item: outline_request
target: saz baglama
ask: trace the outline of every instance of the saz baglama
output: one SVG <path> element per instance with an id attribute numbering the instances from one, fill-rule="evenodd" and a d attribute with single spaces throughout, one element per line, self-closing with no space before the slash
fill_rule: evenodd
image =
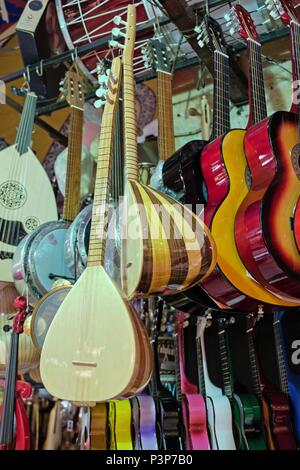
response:
<path id="1" fill-rule="evenodd" d="M 189 209 L 184 207 L 176 201 L 157 191 L 138 182 L 139 176 L 137 160 L 136 118 L 133 70 L 132 64 L 134 48 L 136 16 L 136 12 L 133 6 L 129 6 L 128 23 L 124 53 L 124 118 L 125 186 L 122 216 L 121 253 L 121 265 L 122 287 L 129 299 L 137 295 L 146 296 L 150 294 L 176 293 L 202 280 L 213 268 L 215 264 L 215 246 L 209 231 L 202 222 Z"/>
<path id="2" fill-rule="evenodd" d="M 52 322 L 44 343 L 41 355 L 41 377 L 46 388 L 54 396 L 82 404 L 89 405 L 118 397 L 127 398 L 143 389 L 150 379 L 152 361 L 150 347 L 146 331 L 130 303 L 125 300 L 122 294 L 104 269 L 104 263 L 106 243 L 106 220 L 105 213 L 108 207 L 110 166 L 112 153 L 113 127 L 120 86 L 121 62 L 119 58 L 115 58 L 112 65 L 109 88 L 102 121 L 95 189 L 88 259 L 87 267 L 64 300 Z"/>
<path id="3" fill-rule="evenodd" d="M 30 147 L 32 135 L 37 98 L 34 93 L 29 92 L 26 97 L 16 137 L 15 144 L 6 148 L 0 152 L 0 281 L 12 282 L 12 258 L 18 244 L 23 237 L 37 228 L 41 224 L 51 220 L 57 220 L 57 211 L 55 198 L 49 178 Z"/>
<path id="4" fill-rule="evenodd" d="M 66 187 L 62 220 L 48 222 L 42 225 L 36 230 L 24 238 L 17 248 L 13 260 L 13 277 L 18 291 L 22 294 L 27 293 L 32 305 L 50 290 L 55 279 L 60 278 L 72 279 L 72 275 L 65 257 L 65 241 L 67 230 L 79 211 L 80 203 L 80 197 L 81 155 L 84 99 L 84 93 L 83 84 L 77 72 L 71 70 L 66 73 L 64 84 L 66 98 L 71 107 L 71 116 L 69 134 Z"/>

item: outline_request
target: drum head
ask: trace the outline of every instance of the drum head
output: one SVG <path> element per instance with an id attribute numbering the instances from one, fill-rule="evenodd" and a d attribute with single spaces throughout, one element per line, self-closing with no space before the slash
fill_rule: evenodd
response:
<path id="1" fill-rule="evenodd" d="M 31 337 L 34 344 L 39 350 L 41 350 L 47 333 L 52 322 L 56 314 L 59 307 L 66 297 L 72 287 L 73 286 L 61 286 L 52 290 L 43 297 L 37 304 L 34 309 L 32 314 L 31 325 Z"/>

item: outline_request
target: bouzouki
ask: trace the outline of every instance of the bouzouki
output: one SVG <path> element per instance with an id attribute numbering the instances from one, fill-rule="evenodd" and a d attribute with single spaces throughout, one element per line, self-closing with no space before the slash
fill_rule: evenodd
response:
<path id="1" fill-rule="evenodd" d="M 249 170 L 249 189 L 238 209 L 235 222 L 235 240 L 241 259 L 253 278 L 270 291 L 284 299 L 300 304 L 299 280 L 295 277 L 300 273 L 300 256 L 295 241 L 291 222 L 299 195 L 300 184 L 298 176 L 298 157 L 291 156 L 296 150 L 299 139 L 298 135 L 297 116 L 292 113 L 279 111 L 268 118 L 264 85 L 261 47 L 257 33 L 250 14 L 240 5 L 234 5 L 233 9 L 238 26 L 239 35 L 248 41 L 249 55 L 249 71 L 250 79 L 254 85 L 250 94 L 251 110 L 247 131 L 244 137 L 244 148 Z"/>
<path id="2" fill-rule="evenodd" d="M 205 277 L 214 266 L 215 258 L 214 243 L 205 225 L 189 210 L 171 198 L 153 189 L 138 182 L 139 176 L 137 160 L 136 118 L 134 84 L 132 61 L 134 48 L 136 14 L 134 5 L 129 5 L 127 22 L 128 26 L 124 52 L 124 98 L 123 102 L 124 118 L 125 185 L 121 219 L 121 274 L 122 288 L 129 299 L 137 295 L 144 296 L 151 294 L 176 293 L 191 286 Z"/>
<path id="3" fill-rule="evenodd" d="M 0 184 L 0 281 L 13 281 L 12 274 L 12 258 L 18 244 L 23 237 L 34 230 L 40 225 L 46 222 L 57 219 L 57 211 L 55 198 L 50 181 L 45 171 L 30 147 L 31 143 L 37 99 L 35 93 L 29 92 L 26 96 L 25 102 L 17 132 L 15 144 L 6 148 L 0 152 L 1 169 Z"/>
<path id="4" fill-rule="evenodd" d="M 88 260 L 87 267 L 70 291 L 56 313 L 45 339 L 41 355 L 41 375 L 45 386 L 52 395 L 88 406 L 100 402 L 119 397 L 127 398 L 141 391 L 148 383 L 151 373 L 151 351 L 146 331 L 131 304 L 126 300 L 121 292 L 104 269 L 108 199 L 109 195 L 109 179 L 112 151 L 114 118 L 120 87 L 121 65 L 120 58 L 115 58 L 111 69 L 109 89 L 103 115 L 99 145 L 99 154 L 96 177 Z M 65 378 L 61 382 L 61 373 Z"/>
<path id="5" fill-rule="evenodd" d="M 198 375 L 199 379 L 199 390 L 205 399 L 207 412 L 207 421 L 211 447 L 212 450 L 235 450 L 236 446 L 233 435 L 232 414 L 230 403 L 227 397 L 223 395 L 222 390 L 211 382 L 209 375 L 206 356 L 205 341 L 205 330 L 208 325 L 208 318 L 204 316 L 197 318 L 197 335 L 196 339 L 197 351 Z"/>
<path id="6" fill-rule="evenodd" d="M 11 330 L 9 358 L 6 371 L 5 382 L 0 385 L 4 388 L 3 405 L 2 403 L 0 426 L 0 450 L 30 450 L 30 426 L 25 407 L 23 402 L 23 398 L 29 398 L 31 394 L 32 390 L 31 386 L 25 382 L 21 381 L 17 381 L 18 359 L 18 355 L 19 335 L 23 333 L 23 325 L 27 315 L 27 303 L 25 297 L 19 297 L 15 299 L 14 306 L 17 310 L 17 313 L 14 317 L 12 327 L 7 329 Z M 14 432 L 14 417 L 16 417 L 16 432 Z"/>
<path id="7" fill-rule="evenodd" d="M 177 387 L 178 398 L 182 408 L 183 420 L 185 431 L 185 450 L 209 450 L 210 446 L 207 429 L 206 408 L 205 401 L 202 395 L 198 394 L 198 389 L 196 385 L 190 382 L 185 372 L 183 342 L 183 330 L 186 322 L 184 313 L 179 312 L 177 322 L 176 341 L 175 352 L 176 350 L 177 370 L 178 370 Z"/>
<path id="8" fill-rule="evenodd" d="M 18 291 L 23 294 L 27 291 L 31 303 L 35 303 L 38 299 L 50 290 L 56 278 L 72 279 L 72 274 L 65 259 L 65 242 L 66 234 L 71 222 L 76 216 L 79 210 L 80 202 L 81 151 L 82 147 L 83 112 L 84 102 L 84 89 L 83 82 L 75 71 L 68 71 L 65 78 L 65 89 L 64 93 L 71 108 L 71 114 L 68 145 L 68 153 L 66 183 L 66 187 L 62 220 L 49 222 L 41 226 L 22 240 L 15 252 L 13 262 L 13 277 Z"/>
<path id="9" fill-rule="evenodd" d="M 201 284 L 210 296 L 226 307 L 248 312 L 257 309 L 257 303 L 265 303 L 269 305 L 295 305 L 269 292 L 251 277 L 240 256 L 235 242 L 235 221 L 237 210 L 248 192 L 247 179 L 247 162 L 244 154 L 243 141 L 245 134 L 244 130 L 236 129 L 229 131 L 230 126 L 229 97 L 229 61 L 221 27 L 214 21 L 208 17 L 203 26 L 206 32 L 204 38 L 214 51 L 215 68 L 217 72 L 215 76 L 215 88 L 219 91 L 215 100 L 215 105 L 217 109 L 214 114 L 217 118 L 214 122 L 213 140 L 203 149 L 200 159 L 202 172 L 208 194 L 204 212 L 204 221 L 210 228 L 217 246 L 217 264 L 214 270 Z M 257 99 L 256 82 L 249 78 L 249 94 Z M 249 40 L 248 47 L 251 63 L 257 58 Z"/>

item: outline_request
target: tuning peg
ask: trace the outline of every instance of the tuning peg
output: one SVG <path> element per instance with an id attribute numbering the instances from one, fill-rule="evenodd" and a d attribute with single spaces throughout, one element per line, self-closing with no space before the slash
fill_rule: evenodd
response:
<path id="1" fill-rule="evenodd" d="M 271 11 L 270 9 L 270 15 L 274 20 L 278 20 L 280 18 L 280 14 L 279 13 L 276 9 L 272 9 Z"/>
<path id="2" fill-rule="evenodd" d="M 126 37 L 126 34 L 122 32 L 120 28 L 114 28 L 113 27 L 112 32 L 113 37 L 119 38 L 120 36 L 125 37 Z"/>
<path id="3" fill-rule="evenodd" d="M 109 46 L 113 48 L 123 48 L 126 47 L 118 42 L 119 41 L 112 40 L 109 41 Z"/>
<path id="4" fill-rule="evenodd" d="M 117 25 L 123 24 L 123 25 L 127 26 L 127 25 L 126 21 L 122 20 L 121 16 L 115 16 L 113 20 L 113 22 Z"/>
<path id="5" fill-rule="evenodd" d="M 97 100 L 94 102 L 94 106 L 97 110 L 98 109 L 105 105 L 106 101 L 107 100 L 101 99 Z"/>
<path id="6" fill-rule="evenodd" d="M 101 98 L 105 96 L 107 92 L 107 89 L 106 89 L 102 87 L 101 87 L 97 89 L 95 93 L 97 97 Z"/>
<path id="7" fill-rule="evenodd" d="M 197 33 L 201 33 L 202 29 L 202 26 L 201 25 L 197 25 L 196 27 L 195 25 L 194 31 Z"/>
<path id="8" fill-rule="evenodd" d="M 100 75 L 99 74 L 98 81 L 100 85 L 105 85 L 107 84 L 109 79 L 108 75 L 104 74 Z"/>

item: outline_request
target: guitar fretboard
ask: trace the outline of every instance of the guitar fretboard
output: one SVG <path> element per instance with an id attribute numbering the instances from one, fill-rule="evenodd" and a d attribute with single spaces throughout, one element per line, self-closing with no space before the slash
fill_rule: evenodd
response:
<path id="1" fill-rule="evenodd" d="M 280 387 L 281 390 L 284 394 L 289 395 L 289 388 L 287 374 L 286 370 L 286 366 L 283 347 L 281 333 L 280 320 L 275 317 L 273 323 L 273 327 L 275 343 L 277 359 L 278 369 L 279 369 Z"/>
<path id="2" fill-rule="evenodd" d="M 253 335 L 253 327 L 248 327 L 247 331 L 248 353 L 249 355 L 251 370 L 252 379 L 254 392 L 260 400 L 262 397 L 261 383 L 258 364 L 257 359 L 254 342 Z"/>
<path id="3" fill-rule="evenodd" d="M 263 70 L 261 48 L 261 44 L 249 38 L 248 41 L 249 67 L 249 94 L 250 112 L 250 116 L 248 126 L 254 125 L 264 120 L 267 116 L 267 111 L 265 91 L 264 83 Z"/>
<path id="4" fill-rule="evenodd" d="M 219 51 L 214 51 L 214 82 L 213 127 L 213 131 L 212 138 L 215 139 L 230 130 L 230 99 L 229 76 L 229 59 L 227 55 Z"/>
<path id="5" fill-rule="evenodd" d="M 172 74 L 164 72 L 157 70 L 158 88 L 158 142 L 159 156 L 160 160 L 167 160 L 175 151 L 174 129 L 172 99 Z"/>
<path id="6" fill-rule="evenodd" d="M 220 357 L 222 376 L 224 390 L 224 394 L 231 399 L 233 398 L 233 386 L 231 373 L 229 361 L 228 356 L 228 351 L 226 341 L 226 332 L 225 327 L 221 326 L 219 328 L 218 335 L 219 343 Z"/>
<path id="7" fill-rule="evenodd" d="M 300 24 L 293 21 L 291 21 L 290 33 L 291 37 L 292 51 L 292 59 L 293 77 L 294 83 L 299 83 L 300 79 L 300 59 L 299 55 L 300 45 Z M 298 125 L 299 135 L 300 133 L 300 108 L 298 87 L 297 85 L 294 89 L 293 104 L 297 102 Z"/>

